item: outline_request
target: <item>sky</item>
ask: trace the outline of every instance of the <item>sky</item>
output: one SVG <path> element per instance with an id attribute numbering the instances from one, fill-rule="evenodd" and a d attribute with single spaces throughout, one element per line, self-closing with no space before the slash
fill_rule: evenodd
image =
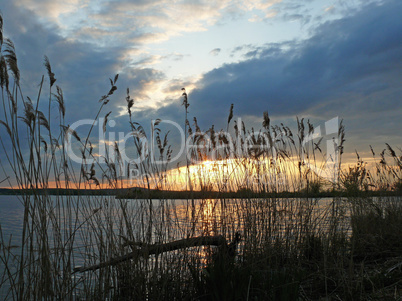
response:
<path id="1" fill-rule="evenodd" d="M 362 154 L 369 154 L 369 144 L 381 151 L 387 142 L 396 148 L 402 148 L 402 19 L 402 2 L 398 0 L 370 1 L 316 0 L 294 1 L 290 0 L 248 1 L 220 0 L 216 1 L 74 0 L 0 0 L 0 9 L 4 20 L 3 35 L 14 42 L 21 74 L 21 84 L 26 94 L 35 99 L 41 77 L 46 71 L 43 65 L 44 55 L 48 57 L 59 86 L 63 89 L 66 106 L 66 118 L 68 125 L 83 119 L 94 118 L 99 107 L 98 99 L 110 89 L 109 79 L 118 74 L 117 90 L 104 110 L 104 114 L 111 111 L 109 119 L 114 121 L 112 131 L 126 133 L 129 129 L 125 97 L 127 87 L 134 102 L 133 119 L 145 125 L 157 118 L 182 123 L 184 113 L 181 96 L 181 88 L 185 87 L 188 95 L 190 121 L 195 116 L 204 131 L 214 124 L 216 129 L 225 128 L 230 106 L 233 102 L 235 118 L 241 118 L 249 125 L 260 129 L 263 111 L 268 111 L 273 123 L 295 124 L 296 117 L 310 119 L 314 125 L 321 125 L 335 117 L 343 120 L 346 132 L 345 154 L 352 157 L 356 150 Z M 176 141 L 178 134 L 172 133 L 172 142 Z"/>

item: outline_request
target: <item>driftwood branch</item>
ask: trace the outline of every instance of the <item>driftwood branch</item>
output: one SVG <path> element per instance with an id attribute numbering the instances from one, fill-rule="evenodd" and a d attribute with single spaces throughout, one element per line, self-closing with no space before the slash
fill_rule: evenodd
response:
<path id="1" fill-rule="evenodd" d="M 183 239 L 167 243 L 161 244 L 149 244 L 129 243 L 129 244 L 138 247 L 131 252 L 127 254 L 113 258 L 108 261 L 94 265 L 86 267 L 75 267 L 73 273 L 80 272 L 93 271 L 102 268 L 120 263 L 128 260 L 137 258 L 141 256 L 144 257 L 154 254 L 156 255 L 161 253 L 198 246 L 209 245 L 218 246 L 227 245 L 227 240 L 221 235 L 216 236 L 203 236 L 191 238 Z"/>

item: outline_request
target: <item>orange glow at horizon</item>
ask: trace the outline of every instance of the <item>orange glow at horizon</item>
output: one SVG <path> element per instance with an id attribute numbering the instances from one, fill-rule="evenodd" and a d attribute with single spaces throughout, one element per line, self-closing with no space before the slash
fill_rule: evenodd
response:
<path id="1" fill-rule="evenodd" d="M 226 159 L 213 161 L 209 160 L 196 164 L 188 166 L 184 166 L 166 171 L 157 178 L 147 178 L 150 184 L 150 188 L 155 189 L 176 191 L 191 190 L 198 191 L 202 190 L 211 191 L 237 191 L 240 189 L 250 189 L 254 191 L 260 191 L 264 189 L 272 189 L 279 191 L 297 188 L 293 186 L 300 176 L 300 172 L 297 161 L 279 159 L 275 161 L 269 159 L 257 160 L 246 158 L 240 159 Z M 143 177 L 140 179 L 134 179 L 129 186 L 147 188 L 147 180 Z M 303 172 L 310 168 L 306 167 L 302 167 Z"/>
<path id="2" fill-rule="evenodd" d="M 254 191 L 260 191 L 265 189 L 279 191 L 292 190 L 300 187 L 294 185 L 300 185 L 300 179 L 301 175 L 310 172 L 315 179 L 319 178 L 312 170 L 308 171 L 309 167 L 305 163 L 299 171 L 298 161 L 290 158 L 285 160 L 279 159 L 273 162 L 272 159 L 266 159 L 256 160 L 248 158 L 241 158 L 239 159 L 209 160 L 196 164 L 187 166 L 183 166 L 165 171 L 155 175 L 141 175 L 137 177 L 129 178 L 122 178 L 112 182 L 104 182 L 97 185 L 93 180 L 82 182 L 80 184 L 70 181 L 67 188 L 64 181 L 57 182 L 51 181 L 47 183 L 46 188 L 95 189 L 106 189 L 145 188 L 175 191 L 191 190 L 198 191 L 202 190 L 211 191 L 237 191 L 240 189 L 250 189 Z M 347 169 L 350 165 L 346 162 L 342 163 L 343 169 Z M 318 168 L 321 168 L 326 164 L 314 162 Z M 16 189 L 16 187 L 2 187 L 5 188 L 12 188 Z"/>

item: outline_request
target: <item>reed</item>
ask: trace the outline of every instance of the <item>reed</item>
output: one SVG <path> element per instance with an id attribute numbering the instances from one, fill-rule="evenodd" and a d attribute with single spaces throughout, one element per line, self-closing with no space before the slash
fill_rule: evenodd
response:
<path id="1" fill-rule="evenodd" d="M 248 129 L 244 123 L 234 119 L 234 106 L 230 108 L 225 131 L 217 131 L 213 125 L 206 132 L 199 128 L 196 117 L 192 126 L 189 121 L 189 96 L 184 89 L 185 127 L 189 150 L 184 176 L 189 190 L 243 193 L 241 198 L 229 198 L 176 200 L 167 198 L 151 199 L 147 193 L 153 188 L 167 190 L 174 188 L 174 179 L 168 177 L 173 149 L 159 119 L 153 122 L 148 136 L 143 126 L 136 122 L 132 109 L 134 103 L 127 88 L 128 127 L 132 133 L 131 146 L 141 161 L 125 168 L 117 141 L 110 141 L 114 147 L 106 150 L 104 158 L 98 158 L 91 135 L 95 121 L 84 135 L 76 132 L 65 124 L 66 107 L 62 89 L 56 85 L 57 77 L 47 57 L 43 61 L 49 77 L 41 79 L 37 96 L 32 100 L 24 95 L 20 85 L 16 51 L 12 42 L 0 35 L 0 73 L 3 111 L 0 122 L 3 129 L 0 139 L 7 165 L 11 169 L 18 189 L 29 189 L 31 193 L 17 196 L 23 207 L 21 232 L 12 236 L 4 232 L 0 221 L 0 296 L 6 300 L 56 299 L 65 300 L 182 300 L 316 300 L 323 298 L 338 300 L 366 300 L 372 298 L 397 298 L 401 293 L 400 236 L 401 197 L 367 198 L 364 191 L 376 190 L 401 192 L 401 156 L 388 145 L 375 161 L 375 169 L 369 169 L 359 156 L 356 165 L 343 170 L 339 159 L 337 182 L 326 181 L 312 170 L 325 168 L 329 157 L 322 151 L 321 142 L 313 139 L 315 128 L 309 121 L 297 119 L 297 129 L 293 130 L 285 125 L 272 125 L 268 113 L 264 112 L 261 130 Z M 145 246 L 164 244 L 177 240 L 200 236 L 220 236 L 231 242 L 241 232 L 241 240 L 235 256 L 229 255 L 216 246 L 196 246 L 137 257 L 92 271 L 76 273 L 74 267 L 97 265 Z M 45 190 L 51 183 L 58 188 L 94 188 L 107 187 L 117 192 L 126 184 L 120 175 L 132 169 L 145 176 L 144 183 L 145 191 L 143 199 L 115 198 L 114 194 L 98 196 L 78 195 L 49 195 Z M 111 112 L 103 113 L 117 88 L 118 76 L 114 76 L 104 96 L 99 97 L 99 108 L 94 120 L 100 121 L 103 115 L 103 134 Z M 257 192 L 271 193 L 288 192 L 303 192 L 308 197 L 255 199 L 251 196 Z M 68 156 L 66 140 L 75 145 L 80 151 L 82 162 L 77 166 Z M 342 156 L 345 132 L 341 122 L 337 136 L 336 154 Z M 338 197 L 322 199 L 310 197 L 325 190 L 338 192 Z M 158 153 L 151 153 L 144 144 L 144 137 L 155 143 Z M 190 163 L 208 161 L 210 165 Z"/>

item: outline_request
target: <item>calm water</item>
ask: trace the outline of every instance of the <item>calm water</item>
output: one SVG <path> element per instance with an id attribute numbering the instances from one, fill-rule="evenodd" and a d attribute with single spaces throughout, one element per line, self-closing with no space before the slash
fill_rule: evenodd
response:
<path id="1" fill-rule="evenodd" d="M 205 200 L 117 200 L 110 196 L 78 197 L 58 197 L 52 196 L 46 202 L 46 206 L 41 206 L 39 201 L 35 202 L 32 198 L 25 200 L 33 213 L 29 217 L 30 223 L 34 222 L 34 233 L 41 233 L 40 227 L 45 227 L 52 260 L 59 258 L 58 249 L 73 249 L 71 266 L 86 266 L 99 263 L 111 257 L 100 257 L 98 246 L 100 242 L 106 245 L 106 250 L 113 253 L 105 256 L 111 256 L 123 250 L 117 248 L 124 242 L 121 236 L 140 242 L 164 243 L 183 238 L 204 235 L 224 235 L 229 241 L 236 231 L 241 231 L 242 235 L 257 244 L 281 238 L 289 240 L 296 239 L 306 231 L 322 232 L 333 231 L 343 231 L 350 234 L 349 223 L 348 202 L 344 199 L 323 198 L 319 199 L 217 200 L 213 199 Z M 17 256 L 21 253 L 24 208 L 21 197 L 0 195 L 0 222 L 1 230 L 0 245 L 1 257 L 9 252 Z M 4 299 L 4 292 L 8 285 L 0 282 L 0 300 Z M 3 276 L 5 265 L 0 261 L 0 281 Z M 10 265 L 17 272 L 16 266 Z M 38 241 L 35 235 L 34 244 Z M 46 220 L 45 224 L 40 222 Z"/>
<path id="2" fill-rule="evenodd" d="M 9 237 L 15 243 L 21 240 L 21 232 L 24 212 L 22 203 L 17 196 L 12 196 L 0 195 L 0 223 L 3 235 L 3 239 L 7 241 Z"/>
<path id="3" fill-rule="evenodd" d="M 78 203 L 78 197 L 69 197 L 69 203 L 65 202 L 66 197 L 57 197 L 51 196 L 51 204 L 47 206 L 61 225 L 67 226 L 72 225 L 82 231 L 90 231 L 91 227 L 94 227 L 94 223 L 107 222 L 117 229 L 122 227 L 126 230 L 122 208 L 124 207 L 138 239 L 144 234 L 143 223 L 151 218 L 156 226 L 158 223 L 167 229 L 159 229 L 155 226 L 153 235 L 168 236 L 169 241 L 189 236 L 190 226 L 195 235 L 214 235 L 219 234 L 230 235 L 219 230 L 243 231 L 245 211 L 249 211 L 257 218 L 264 219 L 264 215 L 268 216 L 266 211 L 273 208 L 265 205 L 265 200 L 256 201 L 242 200 L 227 200 L 223 202 L 219 200 L 195 200 L 193 204 L 190 200 L 170 200 L 160 201 L 155 199 L 152 203 L 152 218 L 148 212 L 149 202 L 144 200 L 117 200 L 109 196 L 86 197 Z M 0 224 L 4 242 L 15 247 L 21 246 L 22 231 L 24 212 L 23 200 L 19 196 L 0 195 Z M 301 208 L 302 204 L 291 199 L 284 201 L 278 201 L 275 207 L 278 213 L 277 217 L 282 218 L 285 223 L 294 217 L 295 221 L 302 212 L 309 212 L 310 207 L 314 207 L 314 222 L 321 223 L 324 227 L 326 223 L 326 217 L 330 212 L 333 201 L 332 197 L 318 200 L 310 200 L 305 209 Z M 70 212 L 64 209 L 72 204 L 76 209 Z M 77 249 L 83 243 L 77 235 Z M 289 210 L 293 210 L 295 214 L 289 214 Z M 196 232 L 194 232 L 194 224 L 196 224 Z M 74 220 L 68 220 L 70 216 Z M 52 215 L 47 212 L 47 216 Z"/>

